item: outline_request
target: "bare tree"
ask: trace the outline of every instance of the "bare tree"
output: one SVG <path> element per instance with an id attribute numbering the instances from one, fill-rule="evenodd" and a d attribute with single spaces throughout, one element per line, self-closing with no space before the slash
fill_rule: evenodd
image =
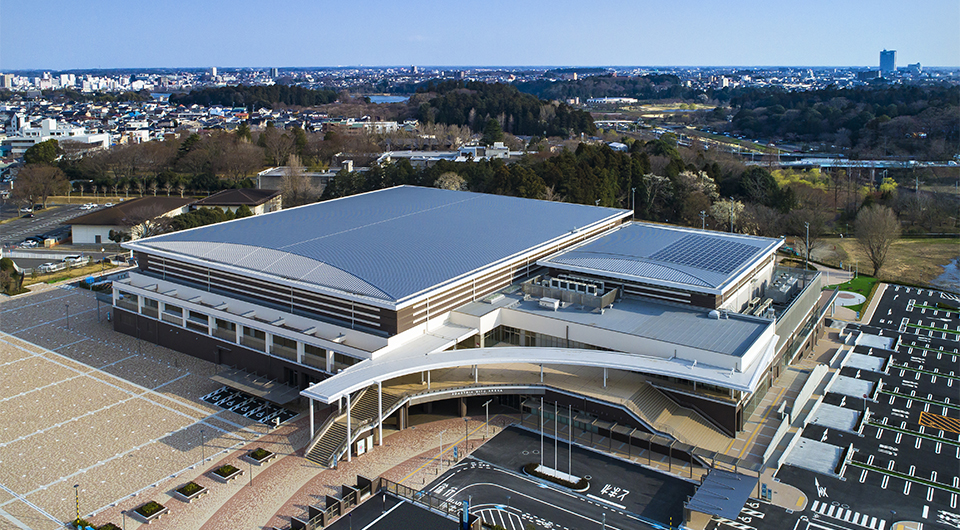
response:
<path id="1" fill-rule="evenodd" d="M 156 180 L 152 180 L 149 184 L 149 188 L 152 193 L 153 197 L 157 195 L 158 188 L 158 184 Z"/>
<path id="2" fill-rule="evenodd" d="M 167 196 L 169 197 L 171 192 L 173 188 L 173 183 L 169 180 L 167 180 L 167 181 L 163 186 Z"/>
<path id="3" fill-rule="evenodd" d="M 255 145 L 245 141 L 233 143 L 226 147 L 224 154 L 218 159 L 215 167 L 218 173 L 223 173 L 229 178 L 236 182 L 241 181 L 255 171 L 263 166 L 264 160 L 264 153 L 263 149 Z"/>
<path id="4" fill-rule="evenodd" d="M 543 193 L 542 200 L 550 201 L 555 202 L 565 202 L 566 197 L 556 191 L 554 186 L 546 186 Z"/>
<path id="5" fill-rule="evenodd" d="M 281 132 L 275 128 L 269 127 L 262 133 L 263 137 L 262 139 L 266 154 L 268 159 L 278 165 L 288 158 L 295 150 L 294 139 L 289 135 Z"/>
<path id="6" fill-rule="evenodd" d="M 160 204 L 154 204 L 136 207 L 129 211 L 121 220 L 121 224 L 127 228 L 126 232 L 128 233 L 131 239 L 139 239 L 164 233 L 170 231 L 170 218 L 166 217 L 167 212 L 167 207 Z"/>
<path id="7" fill-rule="evenodd" d="M 293 207 L 311 203 L 316 201 L 317 197 L 317 192 L 314 188 L 309 178 L 305 173 L 304 168 L 298 156 L 294 155 L 290 155 L 287 159 L 287 166 L 280 183 L 280 189 L 284 207 Z"/>
<path id="8" fill-rule="evenodd" d="M 63 193 L 69 188 L 69 184 L 63 172 L 57 167 L 35 164 L 31 164 L 24 167 L 19 171 L 13 193 L 14 198 L 19 202 L 28 203 L 32 207 L 34 203 L 39 202 L 45 208 L 49 197 L 57 193 Z"/>
<path id="9" fill-rule="evenodd" d="M 873 275 L 876 276 L 886 259 L 888 251 L 893 242 L 900 237 L 901 231 L 900 223 L 895 214 L 889 207 L 878 205 L 872 205 L 861 209 L 856 219 L 855 233 L 858 243 L 871 261 L 874 268 Z"/>

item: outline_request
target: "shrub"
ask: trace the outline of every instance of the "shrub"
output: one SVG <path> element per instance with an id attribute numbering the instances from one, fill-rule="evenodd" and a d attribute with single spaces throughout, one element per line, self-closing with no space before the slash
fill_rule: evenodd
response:
<path id="1" fill-rule="evenodd" d="M 154 515 L 164 509 L 164 506 L 160 504 L 155 501 L 151 501 L 135 509 L 135 511 L 144 517 L 148 518 Z"/>
<path id="2" fill-rule="evenodd" d="M 273 454 L 273 453 L 262 448 L 257 448 L 250 453 L 249 452 L 249 456 L 258 462 L 263 460 Z"/>
<path id="3" fill-rule="evenodd" d="M 179 488 L 175 490 L 185 496 L 190 496 L 203 489 L 200 485 L 192 481 Z"/>
<path id="4" fill-rule="evenodd" d="M 228 464 L 225 464 L 213 472 L 218 475 L 225 478 L 229 476 L 238 471 L 238 468 Z"/>

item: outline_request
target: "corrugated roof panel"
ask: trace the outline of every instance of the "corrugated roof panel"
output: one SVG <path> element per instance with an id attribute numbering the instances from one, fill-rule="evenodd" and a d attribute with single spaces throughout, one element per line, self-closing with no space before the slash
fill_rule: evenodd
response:
<path id="1" fill-rule="evenodd" d="M 196 257 L 203 256 L 193 248 L 184 247 L 182 252 L 163 246 L 170 242 L 230 243 L 270 249 L 322 262 L 357 279 L 393 301 L 399 301 L 571 233 L 575 229 L 623 217 L 625 210 L 436 189 L 403 186 L 146 239 L 130 245 L 165 249 Z M 261 257 L 240 256 L 238 252 L 219 252 L 206 258 L 237 266 L 265 266 Z M 349 284 L 342 276 L 325 283 L 315 272 L 311 276 L 318 285 Z"/>
<path id="2" fill-rule="evenodd" d="M 591 241 L 541 261 L 542 264 L 562 269 L 564 264 L 591 269 L 597 274 L 612 273 L 637 277 L 637 281 L 653 280 L 716 289 L 780 245 L 782 240 L 718 232 L 704 232 L 693 229 L 633 222 L 623 225 L 616 230 Z"/>

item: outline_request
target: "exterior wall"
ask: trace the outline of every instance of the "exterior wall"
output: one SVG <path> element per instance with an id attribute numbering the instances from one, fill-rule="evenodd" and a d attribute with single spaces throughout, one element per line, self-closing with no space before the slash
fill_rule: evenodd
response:
<path id="1" fill-rule="evenodd" d="M 666 389 L 658 388 L 667 396 L 680 405 L 694 410 L 712 422 L 715 426 L 720 427 L 728 436 L 733 436 L 743 428 L 738 405 L 733 403 L 727 403 L 696 397 L 685 393 L 675 392 Z"/>
<path id="2" fill-rule="evenodd" d="M 72 241 L 75 244 L 104 244 L 111 243 L 108 233 L 112 230 L 122 230 L 124 227 L 115 226 L 93 225 L 71 225 Z M 100 236 L 100 241 L 97 241 L 97 236 Z"/>
<path id="3" fill-rule="evenodd" d="M 735 312 L 741 312 L 753 298 L 759 297 L 761 293 L 765 291 L 767 286 L 770 285 L 775 265 L 775 259 L 771 256 L 756 268 L 752 274 L 747 277 L 730 293 L 724 296 L 723 301 L 719 307 L 725 309 Z"/>
<path id="4" fill-rule="evenodd" d="M 271 379 L 290 384 L 289 377 L 293 371 L 297 373 L 298 386 L 303 388 L 304 374 L 316 382 L 331 377 L 327 373 L 302 365 L 246 348 L 238 344 L 232 343 L 129 312 L 120 308 L 114 307 L 114 330 L 218 365 L 235 366 L 264 375 Z"/>

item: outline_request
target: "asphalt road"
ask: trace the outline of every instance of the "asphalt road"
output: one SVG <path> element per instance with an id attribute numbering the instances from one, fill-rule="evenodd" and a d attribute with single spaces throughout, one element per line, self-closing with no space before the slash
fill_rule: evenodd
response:
<path id="1" fill-rule="evenodd" d="M 329 530 L 389 530 L 404 529 L 427 530 L 455 530 L 459 527 L 458 522 L 452 521 L 425 508 L 403 501 L 391 495 L 385 496 L 381 493 L 368 499 L 332 524 L 326 527 Z"/>
<path id="2" fill-rule="evenodd" d="M 528 522 L 545 521 L 558 526 L 544 528 L 594 528 L 601 523 L 605 512 L 609 524 L 623 528 L 652 527 L 648 523 L 668 527 L 671 521 L 675 524 L 682 519 L 684 501 L 695 492 L 694 483 L 574 445 L 571 451 L 561 439 L 554 454 L 554 440 L 546 438 L 544 444 L 544 464 L 552 468 L 555 459 L 560 471 L 567 472 L 569 466 L 573 475 L 589 478 L 590 486 L 586 492 L 576 493 L 546 485 L 537 479 L 523 476 L 521 469 L 526 463 L 540 463 L 540 436 L 521 428 L 512 427 L 504 430 L 473 453 L 465 466 L 452 469 L 432 483 L 431 487 L 456 488 L 453 493 L 459 496 L 464 487 L 481 492 L 475 500 L 484 506 L 506 506 L 506 496 L 511 494 L 513 501 L 507 511 L 516 523 L 516 515 Z M 523 493 L 519 497 L 503 489 L 504 482 L 509 476 L 515 490 Z M 492 508 L 498 517 L 507 515 L 502 508 Z M 582 515 L 575 517 L 567 513 L 568 509 Z M 484 480 L 493 485 L 483 485 Z"/>

